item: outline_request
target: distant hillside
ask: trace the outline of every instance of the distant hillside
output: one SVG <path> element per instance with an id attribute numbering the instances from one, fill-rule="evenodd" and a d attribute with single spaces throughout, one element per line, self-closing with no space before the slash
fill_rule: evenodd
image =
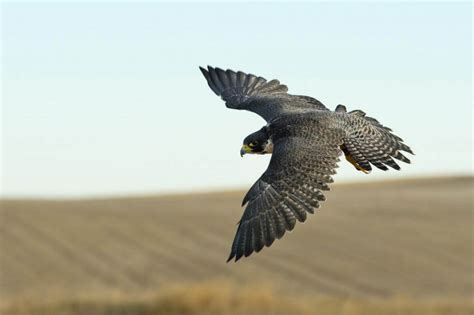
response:
<path id="1" fill-rule="evenodd" d="M 402 296 L 429 298 L 471 298 L 473 294 L 472 204 L 473 178 L 430 178 L 413 180 L 343 185 L 334 185 L 321 209 L 303 225 L 297 225 L 294 231 L 261 252 L 236 263 L 225 263 L 241 212 L 240 204 L 244 191 L 232 192 L 102 200 L 55 201 L 45 200 L 5 200 L 1 201 L 0 256 L 0 295 L 5 298 L 48 295 L 57 292 L 75 294 L 110 291 L 137 293 L 166 288 L 171 284 L 194 283 L 217 279 L 229 280 L 241 284 L 264 283 L 287 295 L 324 295 L 359 298 Z"/>

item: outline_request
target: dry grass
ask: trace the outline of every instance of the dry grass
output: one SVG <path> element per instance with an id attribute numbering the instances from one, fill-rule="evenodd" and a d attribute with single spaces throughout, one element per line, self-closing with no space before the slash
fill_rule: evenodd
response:
<path id="1" fill-rule="evenodd" d="M 237 263 L 224 263 L 242 210 L 238 207 L 244 192 L 235 192 L 173 196 L 93 200 L 3 200 L 0 204 L 0 293 L 6 314 L 210 314 L 473 314 L 472 303 L 473 289 L 472 208 L 473 178 L 435 178 L 370 184 L 335 185 L 322 209 L 269 249 Z M 171 289 L 170 284 L 189 284 Z M 253 284 L 263 284 L 263 288 L 256 289 Z"/>
<path id="2" fill-rule="evenodd" d="M 186 315 L 235 315 L 258 314 L 285 315 L 289 314 L 298 315 L 377 315 L 381 314 L 390 315 L 472 315 L 474 311 L 472 300 L 465 299 L 435 300 L 417 300 L 405 298 L 375 299 L 366 299 L 331 297 L 298 297 L 286 296 L 274 292 L 270 287 L 250 287 L 243 288 L 232 285 L 226 281 L 215 281 L 209 283 L 194 285 L 183 285 L 153 293 L 143 293 L 139 295 L 128 295 L 120 294 L 110 295 L 79 296 L 72 298 L 57 298 L 48 301 L 28 300 L 17 301 L 8 305 L 3 305 L 3 313 L 13 315 L 49 315 L 53 314 L 70 315 Z"/>

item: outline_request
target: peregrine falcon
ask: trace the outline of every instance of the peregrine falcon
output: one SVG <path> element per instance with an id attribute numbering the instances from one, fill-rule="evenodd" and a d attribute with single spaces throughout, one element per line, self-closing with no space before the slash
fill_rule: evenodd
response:
<path id="1" fill-rule="evenodd" d="M 380 124 L 376 119 L 369 117 L 361 110 L 347 111 L 345 105 L 338 105 L 333 112 L 319 101 L 309 96 L 287 94 L 288 88 L 277 80 L 269 80 L 239 71 L 225 70 L 208 66 L 200 69 L 212 91 L 223 99 L 228 108 L 251 111 L 263 117 L 267 123 L 264 127 L 244 138 L 240 154 L 272 154 L 268 168 L 246 194 L 241 205 L 246 206 L 235 235 L 228 261 L 250 255 L 272 245 L 275 239 L 279 239 L 288 231 L 292 231 L 297 221 L 304 222 L 308 213 L 312 214 L 325 199 L 323 192 L 329 189 L 341 153 L 359 171 L 369 173 L 373 166 L 385 171 L 390 167 L 397 170 L 401 169 L 393 158 L 406 163 L 411 161 L 400 152 L 413 153 L 400 137 L 393 134 L 391 129 Z"/>

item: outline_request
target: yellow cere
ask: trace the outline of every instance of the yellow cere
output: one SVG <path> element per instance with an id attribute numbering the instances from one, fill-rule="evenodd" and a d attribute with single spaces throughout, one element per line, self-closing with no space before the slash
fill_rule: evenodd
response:
<path id="1" fill-rule="evenodd" d="M 246 153 L 250 153 L 252 152 L 252 148 L 249 146 L 244 144 L 243 146 L 242 144 L 242 150 L 246 152 Z"/>

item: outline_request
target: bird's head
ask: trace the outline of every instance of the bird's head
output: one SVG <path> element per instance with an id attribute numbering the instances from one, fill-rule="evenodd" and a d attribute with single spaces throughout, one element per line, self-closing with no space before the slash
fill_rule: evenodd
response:
<path id="1" fill-rule="evenodd" d="M 258 131 L 251 134 L 244 139 L 240 152 L 241 157 L 245 154 L 267 154 L 273 152 L 273 145 L 271 140 L 269 137 L 267 132 L 265 128 Z"/>

